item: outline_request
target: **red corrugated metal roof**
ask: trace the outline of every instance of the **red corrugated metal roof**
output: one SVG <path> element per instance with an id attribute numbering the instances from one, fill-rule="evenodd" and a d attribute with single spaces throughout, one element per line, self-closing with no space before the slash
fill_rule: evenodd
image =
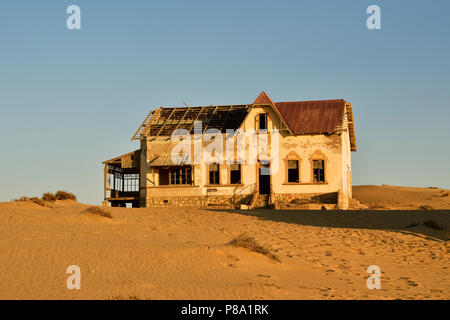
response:
<path id="1" fill-rule="evenodd" d="M 275 103 L 275 106 L 286 121 L 294 134 L 312 134 L 331 133 L 336 130 L 338 126 L 341 126 L 344 116 L 346 102 L 343 100 L 325 100 L 321 101 L 307 101 L 285 102 L 279 102 Z"/>
<path id="2" fill-rule="evenodd" d="M 356 151 L 356 142 L 354 129 L 352 109 L 351 104 L 342 99 L 336 100 L 303 101 L 287 102 L 280 102 L 274 103 L 263 90 L 252 105 L 271 105 L 280 118 L 283 120 L 289 131 L 293 134 L 323 134 L 332 133 L 338 130 L 343 125 L 344 115 L 348 111 L 348 120 L 351 148 L 352 151 Z"/>

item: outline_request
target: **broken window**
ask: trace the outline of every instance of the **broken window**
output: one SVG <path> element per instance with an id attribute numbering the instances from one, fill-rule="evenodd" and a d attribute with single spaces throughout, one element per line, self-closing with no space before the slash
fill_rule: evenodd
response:
<path id="1" fill-rule="evenodd" d="M 187 185 L 191 184 L 191 168 L 187 166 L 183 166 L 181 167 L 176 167 L 169 169 L 170 175 L 170 184 L 173 185 L 179 185 L 179 184 L 183 185 Z"/>
<path id="2" fill-rule="evenodd" d="M 324 161 L 325 160 L 313 160 L 313 180 L 315 183 L 324 182 L 325 182 L 324 162 Z"/>
<path id="3" fill-rule="evenodd" d="M 169 185 L 169 170 L 167 169 L 159 169 L 158 173 L 159 179 L 159 185 Z"/>
<path id="4" fill-rule="evenodd" d="M 171 167 L 167 169 L 159 169 L 159 185 L 190 185 L 192 181 L 192 172 L 191 167 L 187 166 L 182 166 L 178 167 Z"/>
<path id="5" fill-rule="evenodd" d="M 258 118 L 259 126 L 259 130 L 267 130 L 268 126 L 267 125 L 267 114 L 263 113 L 261 114 L 259 114 L 259 120 Z"/>
<path id="6" fill-rule="evenodd" d="M 230 184 L 241 184 L 241 165 L 239 164 L 231 164 L 230 167 Z"/>
<path id="7" fill-rule="evenodd" d="M 113 189 L 119 191 L 123 191 L 123 173 L 117 171 L 115 172 L 114 173 L 114 182 Z"/>
<path id="8" fill-rule="evenodd" d="M 124 190 L 122 191 L 129 192 L 138 192 L 139 190 L 139 174 L 125 174 L 123 184 L 124 182 Z"/>
<path id="9" fill-rule="evenodd" d="M 219 184 L 219 164 L 210 164 L 209 167 L 209 184 L 212 185 Z"/>
<path id="10" fill-rule="evenodd" d="M 299 181 L 299 161 L 297 160 L 288 160 L 288 182 L 291 183 L 298 183 Z"/>

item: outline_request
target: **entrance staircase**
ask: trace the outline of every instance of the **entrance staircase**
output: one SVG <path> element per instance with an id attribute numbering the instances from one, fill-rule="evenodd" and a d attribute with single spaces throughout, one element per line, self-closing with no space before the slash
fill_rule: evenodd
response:
<path id="1" fill-rule="evenodd" d="M 253 207 L 256 208 L 268 208 L 270 203 L 270 195 L 268 194 L 257 194 L 257 198 L 255 202 Z"/>

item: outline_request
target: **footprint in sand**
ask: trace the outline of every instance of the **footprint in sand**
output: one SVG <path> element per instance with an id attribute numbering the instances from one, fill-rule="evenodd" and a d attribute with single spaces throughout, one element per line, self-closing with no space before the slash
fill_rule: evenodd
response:
<path id="1" fill-rule="evenodd" d="M 411 280 L 408 280 L 407 284 L 410 286 L 415 287 L 419 286 L 418 285 L 417 283 Z"/>

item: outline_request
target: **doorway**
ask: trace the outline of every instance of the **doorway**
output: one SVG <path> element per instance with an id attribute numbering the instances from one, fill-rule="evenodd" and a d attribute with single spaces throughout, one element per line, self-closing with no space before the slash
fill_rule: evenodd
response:
<path id="1" fill-rule="evenodd" d="M 262 194 L 270 194 L 270 176 L 271 178 L 270 171 L 270 163 L 266 163 L 266 164 L 261 163 L 259 167 L 259 172 L 258 176 L 259 182 L 259 193 Z"/>

